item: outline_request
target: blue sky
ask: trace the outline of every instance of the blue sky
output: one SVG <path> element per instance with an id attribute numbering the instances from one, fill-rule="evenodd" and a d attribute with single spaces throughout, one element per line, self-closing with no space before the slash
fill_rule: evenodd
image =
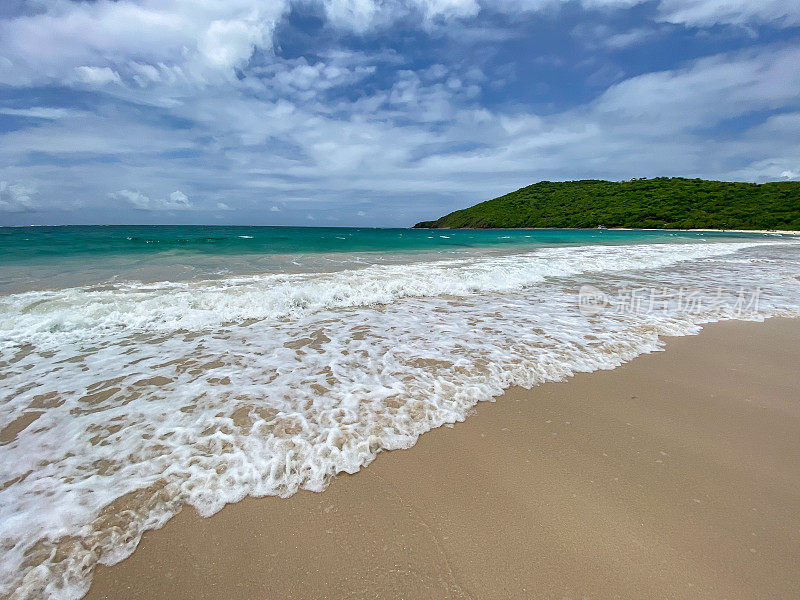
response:
<path id="1" fill-rule="evenodd" d="M 409 0 L 394 2 L 367 0 L 4 0 L 0 7 L 0 224 L 151 223 L 407 226 L 541 180 L 681 176 L 756 181 L 800 179 L 800 0 Z"/>

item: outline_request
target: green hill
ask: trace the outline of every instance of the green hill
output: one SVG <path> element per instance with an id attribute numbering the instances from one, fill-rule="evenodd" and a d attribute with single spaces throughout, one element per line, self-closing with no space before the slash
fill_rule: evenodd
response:
<path id="1" fill-rule="evenodd" d="M 800 230 L 800 182 L 776 182 L 761 184 L 713 181 L 681 178 L 656 178 L 616 182 L 593 180 L 558 182 L 543 181 L 502 196 L 444 216 L 437 220 L 418 223 L 415 228 L 594 228 L 599 226 L 612 227 L 686 229 L 696 228 Z"/>

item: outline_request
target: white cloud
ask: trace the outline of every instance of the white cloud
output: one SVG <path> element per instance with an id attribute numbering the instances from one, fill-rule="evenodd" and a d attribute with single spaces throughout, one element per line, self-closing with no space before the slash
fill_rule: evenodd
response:
<path id="1" fill-rule="evenodd" d="M 153 153 L 190 148 L 192 143 L 190 132 L 166 131 L 154 124 L 138 122 L 135 114 L 116 109 L 109 109 L 98 113 L 94 113 L 71 110 L 67 113 L 58 113 L 61 118 L 48 120 L 36 127 L 12 131 L 0 136 L 0 155 L 7 160 L 0 162 L 13 163 L 11 156 L 20 156 L 30 152 L 36 152 L 58 155 L 81 153 L 101 154 L 122 156 L 131 153 Z M 115 135 L 108 135 L 112 130 Z"/>
<path id="2" fill-rule="evenodd" d="M 269 93 L 280 99 L 288 101 L 307 102 L 316 100 L 327 91 L 337 87 L 354 86 L 360 81 L 373 74 L 377 68 L 375 64 L 365 65 L 353 60 L 353 56 L 341 56 L 319 60 L 311 65 L 305 57 L 293 59 L 283 59 L 276 57 L 268 66 L 255 68 L 251 72 L 261 78 L 261 82 Z"/>
<path id="3" fill-rule="evenodd" d="M 792 26 L 800 23 L 800 2 L 796 0 L 660 0 L 659 9 L 662 19 L 669 22 L 686 24 L 694 26 L 707 26 L 719 23 L 738 24 L 745 24 L 749 22 L 770 23 L 779 26 Z"/>
<path id="4" fill-rule="evenodd" d="M 717 24 L 728 24 L 767 23 L 781 27 L 795 26 L 800 22 L 800 2 L 796 0 L 655 0 L 660 21 L 691 26 L 709 26 Z M 484 8 L 495 8 L 511 13 L 518 11 L 532 11 L 537 12 L 557 9 L 560 5 L 572 0 L 483 0 L 482 4 Z M 626 9 L 642 4 L 653 0 L 581 0 L 582 6 L 592 9 Z"/>
<path id="5" fill-rule="evenodd" d="M 413 0 L 412 4 L 416 6 L 424 14 L 427 19 L 449 19 L 457 17 L 467 17 L 476 15 L 480 11 L 480 6 L 476 0 Z"/>
<path id="6" fill-rule="evenodd" d="M 325 12 L 329 20 L 335 25 L 348 27 L 357 31 L 365 31 L 373 22 L 373 20 L 379 11 L 377 4 L 372 0 L 330 0 L 324 3 Z"/>
<path id="7" fill-rule="evenodd" d="M 424 27 L 435 21 L 445 21 L 477 15 L 481 8 L 477 0 L 404 0 L 392 2 L 386 2 L 379 0 L 323 0 L 323 6 L 327 17 L 333 25 L 342 28 L 351 29 L 357 32 L 363 32 L 371 28 L 385 27 L 401 18 L 417 15 L 421 17 L 421 23 Z"/>
<path id="8" fill-rule="evenodd" d="M 108 67 L 79 66 L 75 68 L 76 73 L 79 80 L 84 83 L 91 84 L 104 85 L 110 83 L 122 83 L 118 73 Z"/>
<path id="9" fill-rule="evenodd" d="M 232 207 L 227 204 L 223 202 L 219 202 L 216 204 L 216 208 L 220 210 L 224 210 L 227 211 L 234 210 Z"/>
<path id="10" fill-rule="evenodd" d="M 780 177 L 792 180 L 796 179 L 800 179 L 800 170 L 785 170 L 780 173 Z"/>
<path id="11" fill-rule="evenodd" d="M 780 108 L 796 99 L 800 84 L 800 48 L 791 47 L 783 49 L 775 49 L 718 55 L 698 60 L 686 68 L 652 73 L 629 79 L 609 88 L 595 104 L 596 112 L 618 123 L 619 128 L 649 124 L 653 132 L 661 134 L 693 127 L 709 127 L 720 121 L 753 112 Z"/>
<path id="12" fill-rule="evenodd" d="M 35 13 L 0 20 L 0 83 L 19 87 L 52 83 L 93 87 L 115 83 L 144 89 L 152 85 L 182 87 L 234 82 L 234 68 L 243 66 L 257 47 L 270 54 L 275 27 L 296 0 L 98 0 L 91 2 L 49 0 Z M 452 23 L 477 16 L 480 11 L 504 11 L 514 15 L 520 11 L 553 11 L 568 0 L 417 0 L 386 2 L 379 0 L 318 0 L 332 26 L 361 32 L 389 26 L 398 19 L 416 15 L 421 28 L 440 22 Z M 658 20 L 692 26 L 708 26 L 720 23 L 734 24 L 767 23 L 777 26 L 800 25 L 800 0 L 656 0 Z M 649 0 L 581 0 L 584 7 L 592 9 L 626 9 Z M 648 34 L 646 27 L 617 34 L 608 44 L 620 47 L 629 46 Z"/>
<path id="13" fill-rule="evenodd" d="M 92 2 L 73 2 L 69 0 L 52 0 L 42 4 L 38 12 L 0 20 L 0 83 L 15 86 L 27 86 L 54 83 L 96 86 L 111 83 L 122 83 L 142 88 L 156 83 L 183 86 L 231 82 L 235 77 L 234 68 L 243 65 L 258 47 L 270 52 L 276 25 L 288 11 L 290 3 L 303 0 L 99 0 Z M 409 0 L 405 2 L 387 3 L 370 0 L 320 0 L 325 12 L 334 26 L 360 31 L 373 27 L 386 26 L 403 15 L 418 13 L 427 20 L 475 15 L 479 8 L 474 0 Z"/>
<path id="14" fill-rule="evenodd" d="M 26 109 L 0 108 L 0 114 L 23 117 L 53 120 L 63 118 L 67 116 L 76 114 L 79 111 L 74 111 L 62 108 L 40 107 L 31 107 Z"/>
<path id="15" fill-rule="evenodd" d="M 436 78 L 400 72 L 393 86 L 338 106 L 335 115 L 325 103 L 274 101 L 221 90 L 187 98 L 168 113 L 195 124 L 189 132 L 140 125 L 128 114 L 69 117 L 1 137 L 0 164 L 11 165 L 21 148 L 28 152 L 106 152 L 127 164 L 124 174 L 115 163 L 6 167 L 0 176 L 10 181 L 57 182 L 87 197 L 85 181 L 99 182 L 90 188 L 100 200 L 112 189 L 123 190 L 114 195 L 127 205 L 150 210 L 186 210 L 189 199 L 152 197 L 130 189 L 128 181 L 147 181 L 152 190 L 188 186 L 216 190 L 230 207 L 271 213 L 282 210 L 278 198 L 293 198 L 287 218 L 304 219 L 308 209 L 355 198 L 395 204 L 399 200 L 407 202 L 412 220 L 428 197 L 441 213 L 443 199 L 452 198 L 452 207 L 487 198 L 539 179 L 569 179 L 589 177 L 620 179 L 635 176 L 680 175 L 751 180 L 776 178 L 800 164 L 800 118 L 795 113 L 776 115 L 760 126 L 719 138 L 698 133 L 740 115 L 796 105 L 800 74 L 793 66 L 800 61 L 800 49 L 776 46 L 753 51 L 717 55 L 694 61 L 680 68 L 641 75 L 619 83 L 588 104 L 544 116 L 518 112 L 491 111 L 471 104 L 462 92 L 442 84 L 452 75 L 468 81 L 462 73 L 442 72 Z M 163 160 L 162 152 L 190 147 L 200 154 L 197 158 Z M 48 201 L 54 204 L 67 196 L 56 189 L 46 189 Z M 253 194 L 254 188 L 265 201 L 261 209 Z"/>
<path id="16" fill-rule="evenodd" d="M 0 83 L 22 86 L 52 82 L 87 83 L 94 85 L 119 79 L 146 82 L 156 74 L 169 72 L 175 81 L 200 83 L 233 77 L 232 69 L 248 59 L 256 46 L 268 46 L 276 23 L 288 6 L 283 0 L 260 1 L 254 0 L 98 0 L 94 2 L 72 2 L 68 0 L 53 0 L 41 6 L 45 10 L 0 21 L 0 71 Z"/>
<path id="17" fill-rule="evenodd" d="M 614 30 L 607 25 L 595 23 L 581 23 L 573 29 L 571 33 L 573 37 L 591 48 L 603 48 L 613 50 L 619 50 L 632 47 L 648 41 L 652 41 L 660 37 L 670 25 L 662 25 L 650 27 L 636 27 L 623 31 Z"/>
<path id="18" fill-rule="evenodd" d="M 228 68 L 235 65 L 240 64 L 252 54 L 254 48 L 264 44 L 267 39 L 268 33 L 263 26 L 256 21 L 249 19 L 245 20 L 217 20 L 213 21 L 200 39 L 198 45 L 202 54 L 211 65 L 222 68 Z"/>
<path id="19" fill-rule="evenodd" d="M 125 201 L 138 210 L 157 211 L 190 210 L 195 208 L 184 193 L 178 190 L 171 193 L 168 198 L 160 199 L 152 199 L 138 191 L 124 189 L 111 194 L 111 198 Z"/>
<path id="20" fill-rule="evenodd" d="M 20 184 L 10 184 L 6 181 L 0 181 L 0 212 L 12 213 L 19 212 L 29 212 L 35 209 L 33 197 L 36 192 L 35 186 Z"/>

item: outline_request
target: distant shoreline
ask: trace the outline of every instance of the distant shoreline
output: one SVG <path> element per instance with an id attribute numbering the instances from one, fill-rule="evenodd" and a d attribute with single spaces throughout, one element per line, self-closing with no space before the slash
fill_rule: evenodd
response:
<path id="1" fill-rule="evenodd" d="M 800 235 L 800 230 L 779 230 L 737 229 L 719 229 L 703 228 L 681 229 L 669 229 L 647 228 L 632 228 L 614 227 L 607 230 L 638 231 L 653 231 L 698 232 L 710 232 L 733 233 L 748 233 L 771 234 L 779 234 Z"/>
<path id="2" fill-rule="evenodd" d="M 785 235 L 800 236 L 800 230 L 775 230 L 743 229 L 723 229 L 701 228 L 682 229 L 678 228 L 642 228 L 620 227 L 595 228 L 567 227 L 455 227 L 451 228 L 434 228 L 444 230 L 500 230 L 509 229 L 516 230 L 549 231 L 563 230 L 568 231 L 640 231 L 667 232 L 696 232 L 739 233 L 762 234 L 770 235 L 774 234 L 781 235 Z M 433 228 L 416 228 L 419 229 L 435 229 Z"/>
<path id="3" fill-rule="evenodd" d="M 795 230 L 753 229 L 722 229 L 702 228 L 680 229 L 669 229 L 647 228 L 629 228 L 615 227 L 607 229 L 620 230 L 634 230 L 657 231 L 679 231 L 702 232 L 718 232 L 741 233 L 782 233 L 799 234 L 800 232 Z"/>

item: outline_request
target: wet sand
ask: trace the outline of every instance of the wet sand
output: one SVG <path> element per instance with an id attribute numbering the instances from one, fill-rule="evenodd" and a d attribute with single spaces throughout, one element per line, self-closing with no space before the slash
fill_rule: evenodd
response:
<path id="1" fill-rule="evenodd" d="M 246 499 L 205 520 L 188 507 L 161 530 L 147 533 L 133 556 L 113 567 L 98 567 L 88 598 L 138 599 L 450 599 L 666 599 L 691 598 L 741 600 L 800 598 L 800 320 L 775 319 L 762 323 L 723 323 L 708 326 L 699 336 L 669 339 L 667 351 L 641 357 L 614 371 L 581 374 L 564 383 L 547 384 L 531 390 L 513 389 L 493 403 L 483 403 L 465 423 L 427 433 L 412 449 L 381 454 L 370 467 L 353 476 L 338 476 L 324 493 L 302 492 L 290 498 Z"/>

